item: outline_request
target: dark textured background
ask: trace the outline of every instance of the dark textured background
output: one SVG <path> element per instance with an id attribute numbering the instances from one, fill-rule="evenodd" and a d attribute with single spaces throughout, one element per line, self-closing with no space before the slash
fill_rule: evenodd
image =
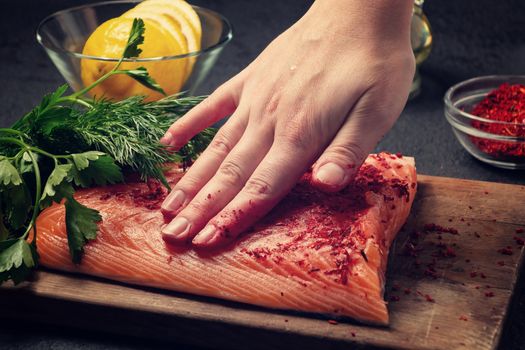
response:
<path id="1" fill-rule="evenodd" d="M 460 1 L 428 0 L 425 9 L 434 30 L 434 49 L 429 59 L 423 66 L 423 90 L 419 97 L 409 103 L 396 125 L 377 148 L 416 156 L 418 172 L 426 174 L 512 183 L 525 184 L 525 172 L 497 169 L 483 164 L 469 156 L 457 142 L 444 118 L 442 98 L 447 88 L 458 81 L 479 75 L 494 74 L 525 74 L 525 1 L 464 0 Z M 34 30 L 41 19 L 54 11 L 86 2 L 59 0 L 45 1 L 33 0 L 0 1 L 0 103 L 0 127 L 8 125 L 40 101 L 41 96 L 64 82 L 35 40 Z M 272 1 L 266 0 L 248 1 L 238 0 L 194 0 L 193 3 L 214 9 L 228 17 L 235 28 L 235 38 L 223 53 L 209 79 L 201 89 L 201 93 L 208 93 L 244 67 L 279 33 L 289 26 L 305 12 L 311 2 L 301 0 Z M 127 349 L 175 347 L 174 344 L 153 344 L 148 341 L 34 325 L 16 325 L 0 324 L 0 349 Z M 525 349 L 525 299 L 524 276 L 522 276 L 503 335 L 501 349 Z"/>

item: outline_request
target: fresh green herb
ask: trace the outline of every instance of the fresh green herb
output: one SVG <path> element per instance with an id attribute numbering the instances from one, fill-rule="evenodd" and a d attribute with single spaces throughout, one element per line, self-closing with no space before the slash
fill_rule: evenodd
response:
<path id="1" fill-rule="evenodd" d="M 101 216 L 96 210 L 86 207 L 74 199 L 75 188 L 118 183 L 124 180 L 123 171 L 138 172 L 144 180 L 154 178 L 169 186 L 163 174 L 162 167 L 165 163 L 179 161 L 185 164 L 196 158 L 210 142 L 215 133 L 215 129 L 208 129 L 197 135 L 177 153 L 170 152 L 158 141 L 172 123 L 200 102 L 205 97 L 190 97 L 170 96 L 156 102 L 145 102 L 143 96 L 136 96 L 117 102 L 101 99 L 87 99 L 83 97 L 88 91 L 113 75 L 120 74 L 128 75 L 150 89 L 165 93 L 143 67 L 130 70 L 118 69 L 125 59 L 138 56 L 141 52 L 139 46 L 144 40 L 144 22 L 135 18 L 123 55 L 114 68 L 89 86 L 70 95 L 65 95 L 68 86 L 64 85 L 44 97 L 39 105 L 19 120 L 10 128 L 0 128 L 0 282 L 10 280 L 16 283 L 23 281 L 31 270 L 38 264 L 36 219 L 40 211 L 52 204 L 64 202 L 66 227 L 70 254 L 74 263 L 80 263 L 85 244 L 96 237 Z"/>
<path id="2" fill-rule="evenodd" d="M 128 40 L 123 53 L 124 58 L 134 57 L 138 57 L 142 51 L 139 47 L 144 41 L 145 26 L 142 20 L 137 18 L 133 20 L 132 26 Z"/>
<path id="3" fill-rule="evenodd" d="M 102 219 L 99 213 L 95 210 L 85 206 L 76 201 L 73 197 L 69 197 L 65 203 L 66 224 L 69 248 L 74 263 L 80 263 L 83 252 L 83 248 L 87 241 L 95 239 L 98 231 L 97 224 Z"/>
<path id="4" fill-rule="evenodd" d="M 158 92 L 164 95 L 166 95 L 165 91 L 161 87 L 157 82 L 150 77 L 145 67 L 139 67 L 132 70 L 123 71 L 119 71 L 127 75 L 146 87 L 153 90 Z"/>

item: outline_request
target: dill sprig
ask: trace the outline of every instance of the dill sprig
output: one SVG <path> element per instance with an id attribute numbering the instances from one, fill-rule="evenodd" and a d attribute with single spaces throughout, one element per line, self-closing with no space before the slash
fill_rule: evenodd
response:
<path id="1" fill-rule="evenodd" d="M 84 101 L 90 104 L 90 108 L 72 109 L 64 114 L 58 114 L 53 118 L 45 118 L 42 123 L 37 119 L 31 122 L 25 132 L 36 141 L 37 146 L 51 149 L 60 154 L 69 154 L 95 150 L 103 152 L 112 157 L 118 165 L 140 174 L 143 179 L 152 178 L 158 179 L 168 186 L 163 176 L 162 165 L 169 162 L 186 162 L 197 157 L 209 143 L 215 133 L 214 129 L 208 129 L 197 135 L 182 149 L 177 153 L 168 151 L 159 141 L 171 124 L 200 102 L 205 97 L 184 97 L 172 96 L 155 102 L 145 102 L 143 96 L 134 96 L 119 102 L 104 100 Z"/>

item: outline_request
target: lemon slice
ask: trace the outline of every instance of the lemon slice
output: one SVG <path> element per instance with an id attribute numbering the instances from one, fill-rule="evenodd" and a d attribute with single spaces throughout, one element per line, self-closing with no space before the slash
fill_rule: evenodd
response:
<path id="1" fill-rule="evenodd" d="M 138 12 L 136 8 L 134 8 L 124 13 L 121 17 L 128 18 L 139 18 L 151 20 L 160 26 L 168 32 L 180 46 L 183 54 L 188 52 L 187 40 L 181 31 L 179 23 L 168 16 L 164 15 L 162 11 L 157 11 L 154 9 L 140 9 Z"/>
<path id="2" fill-rule="evenodd" d="M 182 32 L 186 38 L 189 52 L 199 51 L 201 46 L 201 36 L 202 32 L 200 20 L 191 6 L 184 1 L 180 0 L 146 0 L 135 7 L 136 10 L 148 8 L 160 11 L 179 23 Z"/>
<path id="3" fill-rule="evenodd" d="M 170 34 L 177 42 L 181 47 L 181 54 L 185 54 L 189 51 L 186 37 L 182 33 L 179 23 L 169 16 L 165 15 L 165 11 L 155 8 L 140 8 L 138 9 L 135 7 L 122 15 L 122 17 L 129 18 L 146 18 L 158 24 Z M 177 59 L 184 63 L 185 69 L 182 74 L 184 83 L 189 75 L 191 74 L 193 63 L 194 65 L 194 60 L 186 59 Z"/>
<path id="4" fill-rule="evenodd" d="M 143 2 L 155 4 L 156 3 L 162 6 L 165 6 L 167 10 L 178 12 L 182 14 L 187 20 L 194 30 L 197 35 L 200 43 L 200 41 L 202 34 L 201 22 L 199 17 L 197 13 L 190 4 L 183 0 L 147 0 Z"/>
<path id="5" fill-rule="evenodd" d="M 157 6 L 141 6 L 143 7 L 136 6 L 136 7 L 126 12 L 121 16 L 128 18 L 147 18 L 162 26 L 166 31 L 173 35 L 176 41 L 181 43 L 184 49 L 181 53 L 185 54 L 192 50 L 188 46 L 188 40 L 181 27 L 181 24 L 171 16 L 166 14 L 166 10 Z M 193 65 L 195 61 L 194 57 L 191 58 L 179 59 L 184 62 L 186 69 L 184 72 L 183 77 L 184 83 L 192 71 Z M 191 44 L 191 37 L 190 42 Z"/>
<path id="6" fill-rule="evenodd" d="M 121 58 L 132 26 L 133 18 L 118 17 L 105 22 L 96 29 L 87 40 L 82 53 L 86 55 L 114 58 Z M 179 60 L 168 60 L 164 61 L 142 62 L 123 62 L 120 69 L 135 69 L 142 66 L 147 69 L 151 77 L 157 81 L 167 94 L 173 94 L 179 91 L 182 86 L 186 69 L 184 61 Z M 133 95 L 145 95 L 147 101 L 155 100 L 163 97 L 163 95 L 147 88 L 128 76 L 119 74 L 110 77 L 102 83 L 90 90 L 90 94 L 94 96 L 120 100 Z M 155 22 L 144 18 L 145 28 L 144 42 L 140 47 L 142 51 L 140 57 L 158 57 L 181 54 L 182 48 L 171 35 Z M 103 75 L 112 70 L 117 62 L 87 59 L 81 59 L 81 77 L 85 86 L 89 86 Z"/>

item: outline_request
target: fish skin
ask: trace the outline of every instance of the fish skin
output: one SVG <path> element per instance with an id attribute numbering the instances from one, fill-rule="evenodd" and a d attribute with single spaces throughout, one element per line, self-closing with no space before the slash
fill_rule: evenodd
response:
<path id="1" fill-rule="evenodd" d="M 387 304 L 383 299 L 385 276 L 389 249 L 397 233 L 408 217 L 417 187 L 416 172 L 413 158 L 396 156 L 386 153 L 368 156 L 352 185 L 338 193 L 322 193 L 311 186 L 311 174 L 307 173 L 287 197 L 263 219 L 231 245 L 214 252 L 195 251 L 191 246 L 181 247 L 172 246 L 163 241 L 160 233 L 164 220 L 159 208 L 166 193 L 162 186 L 156 184 L 132 183 L 78 190 L 74 197 L 81 203 L 100 211 L 102 218 L 97 239 L 88 243 L 81 264 L 73 265 L 68 251 L 63 204 L 55 204 L 43 211 L 37 221 L 38 232 L 37 241 L 41 264 L 49 268 L 97 276 L 128 283 L 149 286 L 230 300 L 272 308 L 327 314 L 337 317 L 349 317 L 366 323 L 382 325 L 388 324 Z M 182 175 L 176 170 L 166 175 L 175 184 Z"/>

